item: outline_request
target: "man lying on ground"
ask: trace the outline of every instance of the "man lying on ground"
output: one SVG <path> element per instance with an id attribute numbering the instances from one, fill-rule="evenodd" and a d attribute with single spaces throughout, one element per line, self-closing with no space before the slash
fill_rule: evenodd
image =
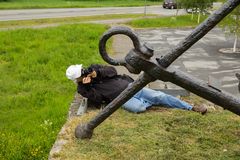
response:
<path id="1" fill-rule="evenodd" d="M 66 73 L 67 78 L 73 81 L 78 85 L 77 89 L 79 94 L 80 94 L 84 97 L 88 98 L 95 106 L 101 106 L 101 104 L 107 104 L 116 98 L 129 84 L 133 82 L 133 80 L 130 76 L 126 75 L 118 75 L 116 70 L 114 67 L 101 65 L 97 64 L 93 64 L 89 67 L 83 70 L 82 64 L 77 65 L 72 65 L 67 68 Z M 131 112 L 138 113 L 146 111 L 146 109 L 152 106 L 165 106 L 171 108 L 176 108 L 181 109 L 190 110 L 204 114 L 207 112 L 207 108 L 203 106 L 193 106 L 170 95 L 164 93 L 160 91 L 156 91 L 145 87 L 137 93 L 122 106 L 125 109 Z"/>

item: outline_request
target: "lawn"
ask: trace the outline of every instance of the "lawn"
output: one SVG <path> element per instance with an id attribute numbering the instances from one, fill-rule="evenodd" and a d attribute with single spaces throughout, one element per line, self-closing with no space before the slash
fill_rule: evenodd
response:
<path id="1" fill-rule="evenodd" d="M 78 8 L 97 7 L 105 7 L 116 6 L 120 7 L 127 6 L 144 6 L 145 4 L 145 0 L 7 0 L 7 2 L 1 2 L 4 0 L 0 0 L 0 5 L 0 9 L 11 9 L 36 8 Z M 148 0 L 146 4 L 149 5 L 159 5 L 163 3 L 159 0 L 151 1 Z"/>
<path id="2" fill-rule="evenodd" d="M 240 159 L 240 120 L 239 116 L 227 111 L 208 103 L 204 100 L 196 96 L 193 96 L 186 98 L 191 101 L 194 99 L 194 104 L 207 104 L 212 106 L 208 114 L 204 116 L 194 112 L 174 109 L 163 109 L 155 108 L 154 110 L 150 110 L 142 114 L 133 114 L 121 109 L 117 111 L 99 126 L 95 130 L 92 139 L 88 140 L 76 140 L 74 137 L 74 130 L 77 125 L 88 121 L 97 114 L 97 111 L 92 111 L 81 117 L 76 117 L 67 122 L 65 134 L 62 134 L 60 140 L 67 140 L 68 142 L 60 153 L 54 155 L 55 158 L 67 160 L 86 160 L 90 159 L 94 160 L 103 159 L 117 159 L 121 160 L 138 159 L 164 160 L 173 159 L 196 160 L 204 160 L 208 159 L 215 160 L 236 160 Z"/>
<path id="3" fill-rule="evenodd" d="M 65 69 L 70 65 L 80 63 L 87 65 L 93 63 L 103 63 L 103 61 L 98 53 L 98 43 L 100 35 L 106 30 L 106 26 L 98 25 L 80 24 L 82 25 L 70 25 L 53 28 L 37 29 L 24 29 L 12 31 L 4 31 L 0 32 L 0 88 L 0 159 L 47 159 L 50 150 L 61 127 L 65 123 L 70 103 L 73 98 L 75 90 L 75 85 L 65 77 Z"/>
<path id="4" fill-rule="evenodd" d="M 101 35 L 108 27 L 104 25 L 88 24 L 75 24 L 73 25 L 65 25 L 57 27 L 40 29 L 24 29 L 0 32 L 0 108 L 0 159 L 46 159 L 60 129 L 66 121 L 69 105 L 73 98 L 76 89 L 73 83 L 68 80 L 65 76 L 65 70 L 71 64 L 83 63 L 85 66 L 94 63 L 104 63 L 98 52 L 98 42 Z M 132 114 L 120 109 L 115 113 L 105 122 L 96 129 L 92 140 L 77 141 L 73 136 L 73 130 L 78 122 L 84 122 L 94 116 L 96 112 L 91 112 L 83 117 L 74 119 L 68 124 L 72 130 L 64 138 L 69 138 L 71 143 L 66 146 L 67 148 L 57 155 L 63 159 L 217 159 L 239 159 L 240 155 L 239 151 L 240 143 L 239 139 L 240 133 L 240 121 L 239 117 L 229 112 L 217 108 L 216 110 L 212 110 L 207 116 L 202 116 L 196 113 L 177 110 L 161 110 L 149 111 L 143 114 Z M 191 96 L 187 101 L 190 101 L 198 104 L 207 102 Z"/>

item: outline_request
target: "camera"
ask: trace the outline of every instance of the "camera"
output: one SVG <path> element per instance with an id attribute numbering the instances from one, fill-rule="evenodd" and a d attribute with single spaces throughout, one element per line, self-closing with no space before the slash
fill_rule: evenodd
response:
<path id="1" fill-rule="evenodd" d="M 81 74 L 82 72 L 81 77 L 85 77 L 89 74 L 93 72 L 93 69 L 89 68 L 87 69 L 82 69 L 82 70 Z"/>

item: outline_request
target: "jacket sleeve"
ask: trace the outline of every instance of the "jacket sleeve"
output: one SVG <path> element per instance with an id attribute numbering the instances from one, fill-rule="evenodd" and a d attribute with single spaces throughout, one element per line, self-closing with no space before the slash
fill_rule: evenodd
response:
<path id="1" fill-rule="evenodd" d="M 106 66 L 95 64 L 90 66 L 91 69 L 96 71 L 97 73 L 97 78 L 109 78 L 113 77 L 117 75 L 117 72 L 115 68 L 111 66 Z"/>
<path id="2" fill-rule="evenodd" d="M 98 105 L 100 105 L 102 103 L 103 99 L 102 97 L 94 88 L 89 85 L 91 84 L 86 84 L 88 85 L 80 83 L 78 85 L 78 89 L 77 89 L 79 94 L 80 94 L 84 97 L 88 98 L 91 101 Z"/>

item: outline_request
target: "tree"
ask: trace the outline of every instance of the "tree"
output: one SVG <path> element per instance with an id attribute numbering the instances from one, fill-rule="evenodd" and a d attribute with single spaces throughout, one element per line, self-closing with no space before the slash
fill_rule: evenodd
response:
<path id="1" fill-rule="evenodd" d="M 231 14 L 230 14 L 226 17 L 224 19 L 221 24 L 221 27 L 222 25 L 224 31 L 229 34 L 234 35 L 235 38 L 233 48 L 233 52 L 236 52 L 237 50 L 237 45 L 238 39 L 240 36 L 240 6 L 239 6 L 233 10 Z"/>
<path id="2" fill-rule="evenodd" d="M 196 13 L 194 14 L 198 13 L 198 24 L 200 21 L 201 14 L 203 14 L 207 13 L 207 10 L 212 7 L 213 3 L 213 0 L 178 0 L 178 2 L 182 5 L 180 6 L 186 9 L 186 10 L 191 12 L 192 14 L 192 20 L 193 18 L 193 14 Z"/>

